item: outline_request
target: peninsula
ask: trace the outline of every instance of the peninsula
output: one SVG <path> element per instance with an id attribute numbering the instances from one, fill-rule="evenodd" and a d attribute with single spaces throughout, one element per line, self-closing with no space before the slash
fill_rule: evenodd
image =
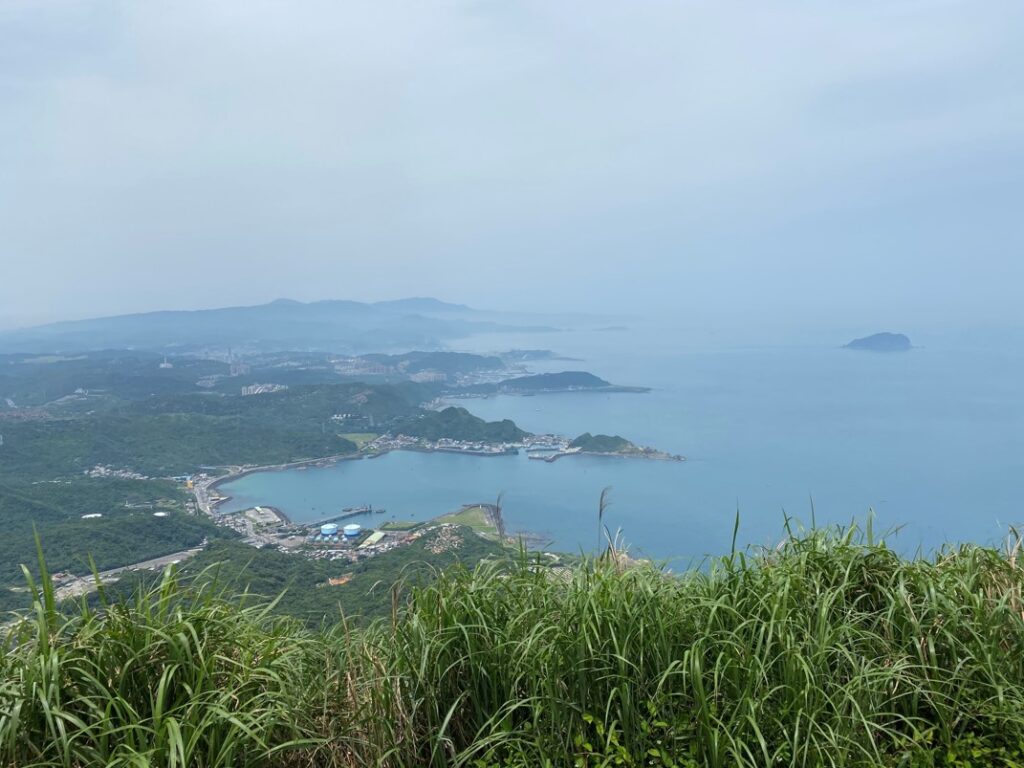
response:
<path id="1" fill-rule="evenodd" d="M 596 455 L 626 457 L 673 461 L 684 461 L 685 457 L 665 452 L 649 447 L 639 446 L 618 435 L 612 435 L 584 433 L 570 442 L 566 442 L 556 447 L 555 452 L 543 454 L 535 453 L 530 455 L 531 459 L 541 460 L 551 463 L 565 456 L 578 455 Z"/>
<path id="2" fill-rule="evenodd" d="M 485 383 L 450 391 L 448 395 L 488 396 L 498 394 L 533 395 L 566 392 L 645 393 L 651 390 L 645 387 L 615 385 L 591 373 L 583 371 L 565 371 L 557 373 L 545 373 L 507 378 L 496 383 Z"/>

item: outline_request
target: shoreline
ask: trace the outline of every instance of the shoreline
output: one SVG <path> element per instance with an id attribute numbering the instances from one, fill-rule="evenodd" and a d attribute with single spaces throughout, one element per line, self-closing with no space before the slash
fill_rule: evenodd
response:
<path id="1" fill-rule="evenodd" d="M 497 457 L 504 456 L 519 455 L 519 449 L 512 449 L 492 452 L 488 451 L 483 451 L 463 450 L 455 448 L 433 447 L 410 445 L 390 450 L 402 450 L 420 453 L 446 453 L 460 455 L 466 455 L 480 457 Z M 380 455 L 391 451 L 383 451 Z"/>
<path id="2" fill-rule="evenodd" d="M 502 457 L 521 455 L 521 448 L 495 452 L 462 450 L 450 448 L 409 445 L 372 451 L 315 458 L 281 464 L 230 468 L 227 473 L 204 483 L 196 483 L 192 489 L 198 511 L 214 519 L 221 514 L 232 514 L 217 512 L 220 506 L 232 500 L 232 496 L 222 493 L 219 487 L 250 475 L 263 472 L 276 472 L 313 467 L 330 467 L 342 461 L 353 461 L 375 459 L 395 451 L 407 451 L 417 453 L 442 453 L 480 457 Z M 591 451 L 573 451 L 542 455 L 526 453 L 528 460 L 553 463 L 563 458 L 574 456 L 585 456 L 679 462 L 686 462 L 686 457 L 658 451 L 651 453 L 607 453 Z M 264 504 L 285 520 L 288 525 L 293 523 L 283 511 Z M 210 498 L 211 492 L 217 492 L 217 498 Z"/>
<path id="3" fill-rule="evenodd" d="M 246 467 L 234 469 L 229 468 L 227 474 L 212 479 L 204 484 L 194 484 L 193 495 L 196 499 L 197 505 L 201 508 L 199 496 L 201 490 L 209 497 L 210 491 L 215 491 L 219 494 L 217 499 L 207 499 L 209 509 L 208 516 L 213 517 L 217 515 L 217 507 L 233 499 L 230 495 L 221 494 L 219 489 L 221 485 L 240 479 L 251 474 L 266 472 L 286 471 L 291 469 L 306 468 L 310 466 L 331 466 L 340 461 L 363 459 L 367 456 L 358 454 L 341 454 L 332 456 L 309 459 L 281 464 Z M 285 515 L 281 511 L 274 508 L 276 512 Z"/>
<path id="4" fill-rule="evenodd" d="M 574 451 L 572 452 L 560 452 L 544 456 L 540 455 L 529 456 L 530 460 L 542 461 L 546 463 L 552 463 L 563 458 L 575 456 L 587 456 L 613 458 L 640 459 L 654 461 L 683 462 L 687 460 L 685 456 L 662 453 L 649 454 L 641 453 L 628 453 L 585 451 Z"/>
<path id="5" fill-rule="evenodd" d="M 654 388 L 639 386 L 614 385 L 609 387 L 597 388 L 563 389 L 547 389 L 531 391 L 527 390 L 513 390 L 482 393 L 469 393 L 449 392 L 442 395 L 440 399 L 447 400 L 478 399 L 488 399 L 503 396 L 529 397 L 541 395 L 568 394 L 646 394 L 652 392 Z"/>
<path id="6" fill-rule="evenodd" d="M 203 486 L 207 491 L 218 490 L 220 486 L 255 473 L 285 471 L 313 466 L 325 468 L 342 461 L 353 461 L 375 459 L 399 450 L 417 453 L 442 453 L 480 457 L 496 457 L 522 455 L 521 448 L 502 451 L 481 451 L 463 450 L 452 448 L 410 445 L 364 453 L 346 454 L 305 460 L 283 464 L 267 465 L 240 468 L 213 479 Z M 573 456 L 588 456 L 622 458 L 631 458 L 662 461 L 682 462 L 687 460 L 685 456 L 658 452 L 650 454 L 587 451 L 559 452 L 545 456 L 537 455 L 539 451 L 532 454 L 527 451 L 526 456 L 532 460 L 540 460 L 551 463 L 558 459 Z M 231 499 L 230 496 L 223 495 L 209 503 L 211 507 L 215 507 Z"/>

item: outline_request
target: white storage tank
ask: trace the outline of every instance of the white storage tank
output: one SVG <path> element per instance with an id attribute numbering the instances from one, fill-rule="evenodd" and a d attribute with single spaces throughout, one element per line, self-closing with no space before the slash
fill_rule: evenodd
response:
<path id="1" fill-rule="evenodd" d="M 344 527 L 343 531 L 346 538 L 355 538 L 359 536 L 361 532 L 361 526 L 357 524 L 349 524 Z"/>
<path id="2" fill-rule="evenodd" d="M 323 524 L 320 528 L 320 532 L 322 536 L 326 537 L 333 536 L 337 535 L 338 531 L 338 525 L 334 523 Z"/>

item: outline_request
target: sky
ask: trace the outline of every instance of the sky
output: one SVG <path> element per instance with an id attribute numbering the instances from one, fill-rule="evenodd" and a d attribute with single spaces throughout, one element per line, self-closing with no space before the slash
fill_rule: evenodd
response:
<path id="1" fill-rule="evenodd" d="M 476 306 L 663 314 L 707 329 L 773 329 L 777 336 L 830 326 L 930 330 L 1024 326 L 1024 4 L 1017 0 L 911 0 L 728 2 L 570 0 L 350 1 L 177 0 L 173 3 L 6 0 L 0 6 L 0 326 L 159 309 L 254 304 L 278 298 L 375 300 L 423 294 Z"/>

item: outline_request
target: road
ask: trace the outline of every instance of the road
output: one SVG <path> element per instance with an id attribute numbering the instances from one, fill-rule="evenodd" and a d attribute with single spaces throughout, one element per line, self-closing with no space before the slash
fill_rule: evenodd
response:
<path id="1" fill-rule="evenodd" d="M 168 565 L 189 559 L 202 550 L 205 546 L 205 540 L 201 546 L 113 569 L 99 573 L 100 581 L 104 583 L 115 581 L 118 576 L 126 571 L 161 570 Z M 60 600 L 72 597 L 77 597 L 96 590 L 96 581 L 93 575 L 78 577 L 60 586 L 55 589 L 55 597 Z"/>
<path id="2" fill-rule="evenodd" d="M 209 492 L 209 486 L 222 478 L 214 477 L 196 481 L 194 482 L 193 490 L 199 512 L 212 517 L 214 513 L 214 505 L 211 500 Z"/>

